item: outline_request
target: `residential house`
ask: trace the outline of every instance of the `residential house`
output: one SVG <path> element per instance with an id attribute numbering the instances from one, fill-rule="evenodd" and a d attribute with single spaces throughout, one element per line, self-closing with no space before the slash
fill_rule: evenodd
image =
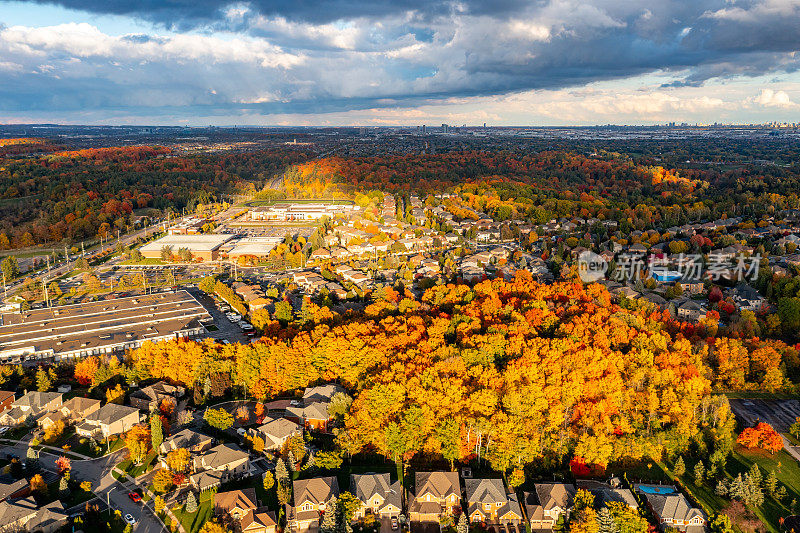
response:
<path id="1" fill-rule="evenodd" d="M 609 483 L 592 480 L 576 480 L 576 487 L 580 489 L 588 490 L 594 495 L 599 506 L 606 506 L 610 503 L 623 503 L 632 509 L 638 509 L 639 505 L 632 491 L 621 487 L 618 478 L 612 478 Z"/>
<path id="2" fill-rule="evenodd" d="M 59 410 L 49 412 L 42 415 L 38 418 L 37 423 L 42 429 L 47 430 L 51 426 L 56 423 L 60 421 L 66 423 L 66 416 Z"/>
<path id="3" fill-rule="evenodd" d="M 345 393 L 344 389 L 337 384 L 332 383 L 314 387 L 306 388 L 302 401 L 296 401 L 294 405 L 290 405 L 286 411 L 286 417 L 299 423 L 303 424 L 306 428 L 318 431 L 326 432 L 332 417 L 328 414 L 328 407 L 333 396 L 337 393 Z"/>
<path id="4" fill-rule="evenodd" d="M 185 391 L 183 387 L 171 385 L 163 380 L 135 391 L 130 394 L 129 400 L 131 406 L 144 411 L 152 411 L 160 407 L 163 401 L 173 402 L 173 406 L 176 406 L 179 399 L 184 395 Z"/>
<path id="5" fill-rule="evenodd" d="M 411 521 L 418 522 L 438 522 L 443 515 L 450 514 L 452 509 L 459 504 L 461 496 L 461 487 L 458 472 L 417 472 L 415 479 L 415 493 L 409 505 L 409 516 Z"/>
<path id="6" fill-rule="evenodd" d="M 214 496 L 214 510 L 216 515 L 226 514 L 237 520 L 241 520 L 247 513 L 258 508 L 258 503 L 255 488 L 245 488 L 243 489 L 216 493 Z"/>
<path id="7" fill-rule="evenodd" d="M 125 406 L 112 403 L 108 403 L 85 418 L 84 422 L 76 427 L 76 433 L 81 436 L 89 437 L 99 435 L 105 438 L 115 435 L 121 434 L 128 431 L 140 422 L 140 414 L 139 410 L 132 407 Z"/>
<path id="8" fill-rule="evenodd" d="M 532 530 L 537 530 L 541 529 L 552 530 L 562 515 L 567 516 L 573 504 L 573 500 L 576 493 L 576 489 L 573 484 L 553 483 L 535 484 L 534 492 L 524 493 L 524 501 L 529 522 Z"/>
<path id="9" fill-rule="evenodd" d="M 389 473 L 373 474 L 351 475 L 351 490 L 361 503 L 361 508 L 354 513 L 354 519 L 362 518 L 367 514 L 371 514 L 378 518 L 388 518 L 397 517 L 402 511 L 402 487 L 399 481 L 391 483 Z"/>
<path id="10" fill-rule="evenodd" d="M 281 417 L 277 418 L 265 419 L 265 423 L 257 428 L 250 430 L 250 435 L 254 437 L 258 436 L 264 440 L 264 450 L 279 450 L 289 438 L 294 435 L 302 435 L 302 427 L 295 422 L 286 418 Z"/>
<path id="11" fill-rule="evenodd" d="M 12 408 L 12 405 L 15 399 L 15 393 L 12 391 L 4 391 L 0 390 L 0 412 L 3 412 Z"/>
<path id="12" fill-rule="evenodd" d="M 249 454 L 243 451 L 237 446 L 222 444 L 208 450 L 200 455 L 194 457 L 192 468 L 194 473 L 190 476 L 190 482 L 200 491 L 219 485 L 230 480 L 244 478 L 250 471 Z"/>
<path id="13" fill-rule="evenodd" d="M 214 497 L 214 507 L 216 515 L 227 515 L 239 524 L 238 530 L 244 533 L 275 533 L 277 526 L 275 514 L 260 506 L 254 488 L 244 488 L 246 489 L 217 493 Z"/>
<path id="14" fill-rule="evenodd" d="M 29 418 L 36 418 L 45 413 L 61 408 L 63 396 L 62 393 L 31 391 L 11 403 L 11 408 L 5 411 L 0 414 L 0 424 L 11 426 L 18 426 L 22 424 Z"/>
<path id="15" fill-rule="evenodd" d="M 40 507 L 31 496 L 14 502 L 4 501 L 0 503 L 0 530 L 7 531 L 26 531 L 46 533 L 53 533 L 66 525 L 68 517 L 64 512 L 63 506 L 58 500 Z"/>
<path id="16" fill-rule="evenodd" d="M 0 479 L 0 502 L 10 499 L 12 500 L 22 498 L 27 496 L 31 493 L 29 482 L 24 478 L 16 480 L 12 477 L 3 475 Z"/>
<path id="17" fill-rule="evenodd" d="M 468 517 L 471 522 L 490 524 L 518 526 L 523 518 L 519 503 L 515 494 L 507 494 L 502 479 L 465 479 L 466 496 L 468 504 Z"/>
<path id="18" fill-rule="evenodd" d="M 187 428 L 185 428 L 174 434 L 162 442 L 158 450 L 163 456 L 174 450 L 179 448 L 183 448 L 187 449 L 194 454 L 202 452 L 212 447 L 214 442 L 213 438 L 206 435 Z"/>
<path id="19" fill-rule="evenodd" d="M 706 316 L 706 309 L 697 302 L 693 300 L 682 300 L 676 306 L 676 312 L 677 318 L 683 321 L 696 322 Z"/>
<path id="20" fill-rule="evenodd" d="M 81 397 L 76 396 L 64 403 L 61 408 L 61 412 L 66 418 L 72 422 L 80 421 L 98 411 L 101 407 L 102 402 L 99 400 Z"/>
<path id="21" fill-rule="evenodd" d="M 731 297 L 736 305 L 742 310 L 757 311 L 766 303 L 766 299 L 753 287 L 746 283 L 739 283 L 736 287 L 726 292 L 726 295 Z"/>
<path id="22" fill-rule="evenodd" d="M 674 486 L 656 485 L 637 485 L 633 488 L 645 497 L 648 506 L 663 529 L 674 528 L 689 533 L 704 533 L 707 517 L 701 509 L 692 506 L 685 496 L 679 492 Z"/>
<path id="23" fill-rule="evenodd" d="M 334 477 L 320 477 L 303 480 L 295 480 L 293 484 L 294 506 L 287 506 L 287 525 L 297 531 L 306 531 L 310 529 L 319 527 L 321 513 L 324 513 L 330 500 L 339 496 L 338 480 Z"/>

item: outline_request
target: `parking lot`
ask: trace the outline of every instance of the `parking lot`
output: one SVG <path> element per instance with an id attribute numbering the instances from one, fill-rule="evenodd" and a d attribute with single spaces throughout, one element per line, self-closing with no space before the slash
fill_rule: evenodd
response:
<path id="1" fill-rule="evenodd" d="M 758 422 L 765 422 L 773 426 L 778 432 L 785 433 L 800 414 L 800 401 L 795 400 L 730 399 L 730 404 L 733 411 L 746 427 L 752 426 Z"/>

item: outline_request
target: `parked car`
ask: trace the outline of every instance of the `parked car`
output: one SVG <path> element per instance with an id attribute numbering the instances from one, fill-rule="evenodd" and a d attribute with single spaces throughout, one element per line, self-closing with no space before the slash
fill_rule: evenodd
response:
<path id="1" fill-rule="evenodd" d="M 128 495 L 131 500 L 136 503 L 140 503 L 142 500 L 142 498 L 140 494 L 136 492 L 132 492 L 128 493 Z"/>
<path id="2" fill-rule="evenodd" d="M 393 530 L 397 530 L 399 526 L 398 521 L 396 517 L 392 517 L 391 520 L 391 529 Z"/>
<path id="3" fill-rule="evenodd" d="M 130 514 L 127 514 L 123 517 L 125 522 L 131 525 L 136 525 L 137 521 L 134 516 Z"/>

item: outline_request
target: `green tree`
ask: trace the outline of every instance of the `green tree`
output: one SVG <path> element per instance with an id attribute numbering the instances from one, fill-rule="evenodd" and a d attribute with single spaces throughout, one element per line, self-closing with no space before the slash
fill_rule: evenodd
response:
<path id="1" fill-rule="evenodd" d="M 53 384 L 50 375 L 40 366 L 37 371 L 36 376 L 37 390 L 41 392 L 46 392 L 51 389 Z"/>
<path id="2" fill-rule="evenodd" d="M 171 262 L 173 258 L 172 246 L 168 245 L 163 245 L 160 252 L 161 259 L 165 262 Z"/>
<path id="3" fill-rule="evenodd" d="M 730 517 L 723 513 L 719 513 L 710 521 L 709 526 L 711 533 L 733 533 L 734 531 L 731 521 Z"/>
<path id="4" fill-rule="evenodd" d="M 212 408 L 207 410 L 204 416 L 204 419 L 208 425 L 220 431 L 224 431 L 230 428 L 234 421 L 234 416 L 224 409 L 220 408 L 216 409 Z"/>
<path id="5" fill-rule="evenodd" d="M 160 416 L 155 412 L 151 413 L 150 420 L 151 437 L 152 445 L 153 449 L 157 450 L 163 442 L 164 438 L 163 427 Z"/>
<path id="6" fill-rule="evenodd" d="M 0 262 L 0 269 L 5 278 L 5 281 L 8 282 L 14 279 L 19 276 L 20 272 L 18 264 L 16 257 L 12 256 L 8 256 Z"/>
<path id="7" fill-rule="evenodd" d="M 293 312 L 292 307 L 290 303 L 285 301 L 280 301 L 275 304 L 274 319 L 279 321 L 285 325 L 293 319 Z"/>
<path id="8" fill-rule="evenodd" d="M 457 529 L 457 533 L 469 533 L 469 525 L 466 517 L 466 513 L 462 512 L 459 518 Z"/>
<path id="9" fill-rule="evenodd" d="M 702 461 L 699 461 L 694 468 L 694 480 L 696 485 L 701 485 L 705 478 L 705 467 Z"/>
<path id="10" fill-rule="evenodd" d="M 679 456 L 677 460 L 674 465 L 673 470 L 676 477 L 682 477 L 685 473 L 685 464 L 682 456 Z"/>
<path id="11" fill-rule="evenodd" d="M 288 471 L 285 463 L 283 458 L 279 458 L 276 464 L 275 471 L 275 476 L 278 483 L 282 483 L 289 480 L 289 476 Z"/>

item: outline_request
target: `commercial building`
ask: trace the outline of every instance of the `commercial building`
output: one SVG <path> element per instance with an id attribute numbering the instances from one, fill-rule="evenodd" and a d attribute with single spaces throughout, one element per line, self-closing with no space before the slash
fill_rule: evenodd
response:
<path id="1" fill-rule="evenodd" d="M 283 241 L 283 237 L 253 237 L 239 240 L 229 244 L 225 247 L 232 245 L 232 248 L 227 252 L 229 259 L 234 260 L 240 257 L 253 257 L 262 258 L 267 257 L 274 248 Z"/>
<path id="2" fill-rule="evenodd" d="M 167 229 L 167 233 L 170 235 L 195 235 L 202 234 L 202 228 L 208 221 L 207 219 L 200 217 L 189 217 L 184 219 L 183 219 Z"/>
<path id="3" fill-rule="evenodd" d="M 219 256 L 219 251 L 222 245 L 234 237 L 234 235 L 228 234 L 200 234 L 198 235 L 168 235 L 162 238 L 142 246 L 139 250 L 145 258 L 161 258 L 163 247 L 169 247 L 173 254 L 177 255 L 178 251 L 183 248 L 189 250 L 193 257 L 207 261 L 217 260 Z"/>
<path id="4" fill-rule="evenodd" d="M 292 221 L 315 220 L 322 218 L 323 216 L 332 217 L 338 214 L 348 214 L 356 211 L 357 207 L 353 204 L 334 204 L 312 203 L 302 204 L 282 203 L 269 206 L 263 206 L 254 208 L 250 212 L 251 220 L 256 221 Z"/>
<path id="5" fill-rule="evenodd" d="M 92 355 L 107 354 L 139 347 L 143 342 L 180 338 L 196 337 L 205 333 L 204 322 L 212 321 L 210 314 L 197 300 L 185 290 L 166 292 L 41 309 L 0 315 L 0 362 L 33 364 L 41 360 L 58 360 Z"/>

